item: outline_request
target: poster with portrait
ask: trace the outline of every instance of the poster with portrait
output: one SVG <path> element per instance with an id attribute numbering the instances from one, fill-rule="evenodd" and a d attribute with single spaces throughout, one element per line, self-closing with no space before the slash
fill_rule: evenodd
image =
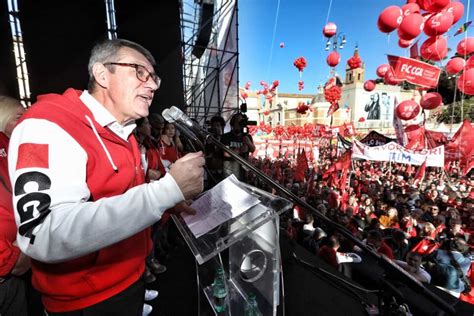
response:
<path id="1" fill-rule="evenodd" d="M 356 128 L 368 128 L 372 129 L 383 128 L 389 128 L 393 122 L 394 105 L 397 93 L 380 90 L 369 92 L 364 91 L 357 97 L 354 116 L 354 121 Z"/>

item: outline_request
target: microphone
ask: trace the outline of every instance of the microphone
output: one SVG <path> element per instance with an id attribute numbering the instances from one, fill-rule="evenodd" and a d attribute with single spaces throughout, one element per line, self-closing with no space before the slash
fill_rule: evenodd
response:
<path id="1" fill-rule="evenodd" d="M 177 108 L 173 106 L 171 109 L 169 108 L 163 110 L 162 113 L 163 118 L 170 123 L 174 123 L 177 128 L 190 140 L 194 142 L 201 150 L 204 150 L 204 145 L 194 132 L 194 129 L 190 128 L 187 124 L 184 124 L 182 120 L 178 120 L 174 118 L 180 115 L 179 112 L 192 122 L 182 111 Z M 178 114 L 173 114 L 178 110 Z M 176 109 L 176 110 L 172 110 L 173 108 Z"/>
<path id="2" fill-rule="evenodd" d="M 205 130 L 190 118 L 181 110 L 178 108 L 174 106 L 170 107 L 172 108 L 166 109 L 164 110 L 162 114 L 165 119 L 170 122 L 174 122 L 178 123 L 179 122 L 190 129 L 195 133 L 203 137 L 205 137 L 209 135 Z M 170 118 L 168 120 L 165 116 L 165 115 Z"/>

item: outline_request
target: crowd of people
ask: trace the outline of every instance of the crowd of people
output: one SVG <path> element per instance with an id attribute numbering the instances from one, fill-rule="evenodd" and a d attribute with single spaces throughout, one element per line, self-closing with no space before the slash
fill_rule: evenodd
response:
<path id="1" fill-rule="evenodd" d="M 271 191 L 270 187 L 212 143 L 205 144 L 204 152 L 191 153 L 175 126 L 155 113 L 148 115 L 148 109 L 161 81 L 154 71 L 155 59 L 145 48 L 133 42 L 119 39 L 102 41 L 92 51 L 88 67 L 90 80 L 87 91 L 68 89 L 63 95 L 51 94 L 43 96 L 26 112 L 17 99 L 0 97 L 0 304 L 0 315 L 34 315 L 43 308 L 50 315 L 149 315 L 152 307 L 144 302 L 156 298 L 158 292 L 146 290 L 147 284 L 156 281 L 156 275 L 168 271 L 160 259 L 169 257 L 172 247 L 184 247 L 169 221 L 170 213 L 193 212 L 186 202 L 231 174 L 252 185 Z M 297 158 L 264 159 L 252 157 L 255 147 L 251 135 L 245 132 L 246 115 L 238 111 L 230 120 L 230 132 L 224 133 L 225 119 L 217 116 L 210 120 L 209 132 L 235 152 L 312 205 L 319 212 L 341 225 L 367 245 L 396 263 L 419 281 L 437 285 L 457 297 L 471 290 L 466 282 L 471 272 L 470 252 L 474 235 L 474 180 L 471 175 L 462 176 L 457 165 L 453 163 L 449 175 L 438 168 L 429 168 L 423 181 L 415 184 L 416 168 L 402 164 L 353 160 L 347 181 L 342 186 L 326 176 L 335 159 L 331 147 L 321 148 L 319 161 L 311 161 L 303 180 L 294 178 Z M 360 262 L 359 249 L 330 226 L 318 220 L 317 215 L 296 205 L 294 211 L 283 215 L 282 226 L 289 236 L 334 267 L 342 270 L 344 264 Z"/>
<path id="2" fill-rule="evenodd" d="M 395 163 L 352 160 L 348 178 L 344 185 L 333 183 L 333 178 L 327 175 L 336 158 L 330 158 L 334 152 L 327 148 L 320 148 L 320 163 L 310 162 L 303 181 L 296 181 L 294 176 L 297 168 L 297 157 L 272 160 L 263 158 L 252 158 L 253 163 L 285 187 L 306 201 L 320 213 L 346 228 L 349 232 L 379 253 L 396 263 L 419 281 L 433 284 L 455 296 L 474 303 L 468 293 L 471 289 L 468 281 L 471 276 L 471 259 L 474 252 L 474 179 L 471 174 L 463 176 L 456 162 L 451 164 L 449 174 L 440 168 L 427 168 L 424 179 L 420 182 L 415 181 L 415 175 L 419 167 Z M 357 246 L 308 210 L 296 206 L 293 213 L 281 221 L 289 237 L 297 241 L 311 252 L 339 269 L 343 269 L 342 264 L 346 262 L 359 262 Z M 270 187 L 251 175 L 249 179 L 250 184 L 270 190 Z M 342 254 L 351 254 L 351 260 L 347 261 Z M 337 179 L 341 177 L 340 171 L 335 170 Z"/>

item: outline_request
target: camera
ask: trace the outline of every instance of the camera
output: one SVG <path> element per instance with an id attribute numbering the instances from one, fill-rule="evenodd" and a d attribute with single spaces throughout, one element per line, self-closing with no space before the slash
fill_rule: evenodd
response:
<path id="1" fill-rule="evenodd" d="M 247 115 L 246 116 L 247 109 L 247 105 L 246 103 L 242 103 L 240 106 L 240 110 L 239 113 L 241 117 L 241 118 L 239 121 L 239 125 L 243 132 L 244 133 L 248 133 L 248 126 L 251 125 L 256 126 L 258 122 L 254 121 L 250 121 Z"/>

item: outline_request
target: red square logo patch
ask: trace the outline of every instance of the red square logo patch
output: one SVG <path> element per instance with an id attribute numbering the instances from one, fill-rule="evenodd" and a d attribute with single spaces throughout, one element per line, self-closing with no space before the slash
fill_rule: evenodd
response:
<path id="1" fill-rule="evenodd" d="M 16 170 L 26 168 L 49 168 L 49 163 L 48 144 L 43 144 L 25 143 L 20 145 L 18 152 L 18 157 L 17 161 Z"/>

